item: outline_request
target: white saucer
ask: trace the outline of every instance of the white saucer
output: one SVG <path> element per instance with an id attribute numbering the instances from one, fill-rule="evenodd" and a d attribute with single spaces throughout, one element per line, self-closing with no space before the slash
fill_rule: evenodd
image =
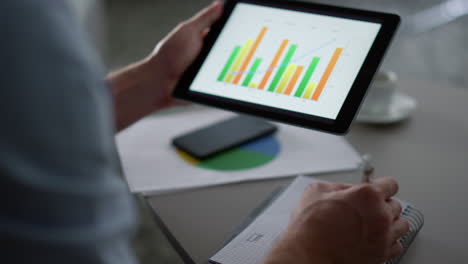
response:
<path id="1" fill-rule="evenodd" d="M 394 95 L 390 104 L 387 112 L 381 113 L 360 112 L 357 117 L 356 121 L 361 123 L 382 124 L 389 124 L 399 122 L 404 120 L 408 118 L 412 112 L 416 109 L 417 103 L 415 99 L 403 93 L 397 91 Z"/>

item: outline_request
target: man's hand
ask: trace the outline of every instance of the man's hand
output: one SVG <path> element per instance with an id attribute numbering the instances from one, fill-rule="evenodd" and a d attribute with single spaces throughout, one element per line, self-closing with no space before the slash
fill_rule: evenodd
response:
<path id="1" fill-rule="evenodd" d="M 218 1 L 215 2 L 200 12 L 190 19 L 181 23 L 162 40 L 156 47 L 150 56 L 117 72 L 110 74 L 108 78 L 110 85 L 111 83 L 115 110 L 117 129 L 120 130 L 130 125 L 151 112 L 171 106 L 176 104 L 176 101 L 171 97 L 172 91 L 184 72 L 193 62 L 201 50 L 203 44 L 203 40 L 212 25 L 222 14 L 222 4 Z"/>
<path id="2" fill-rule="evenodd" d="M 167 86 L 165 91 L 160 91 L 161 95 L 165 95 L 161 102 L 160 107 L 164 107 L 172 105 L 174 101 L 171 96 L 172 90 L 187 68 L 191 65 L 202 49 L 203 40 L 212 25 L 222 14 L 222 5 L 219 1 L 215 1 L 209 6 L 204 9 L 188 20 L 181 23 L 158 44 L 153 52 L 150 64 L 155 64 L 155 70 L 162 70 L 163 74 L 168 80 L 171 85 Z"/>
<path id="3" fill-rule="evenodd" d="M 408 222 L 399 216 L 402 209 L 399 202 L 391 198 L 398 192 L 398 184 L 392 178 L 381 178 L 369 183 L 353 185 L 334 183 L 316 183 L 309 186 L 304 193 L 300 202 L 293 215 L 288 228 L 267 258 L 266 263 L 309 263 L 320 264 L 324 263 L 337 264 L 378 264 L 402 254 L 403 248 L 398 239 L 409 230 Z"/>

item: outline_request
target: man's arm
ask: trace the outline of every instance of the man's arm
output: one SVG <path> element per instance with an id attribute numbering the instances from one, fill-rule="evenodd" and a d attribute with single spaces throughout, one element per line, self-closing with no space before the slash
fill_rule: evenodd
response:
<path id="1" fill-rule="evenodd" d="M 120 131 L 150 113 L 157 110 L 176 104 L 174 99 L 171 96 L 173 89 L 183 73 L 195 59 L 202 47 L 203 43 L 203 39 L 212 24 L 219 18 L 222 13 L 222 5 L 219 1 L 214 3 L 200 12 L 190 19 L 181 23 L 165 38 L 158 44 L 152 54 L 146 58 L 117 72 L 110 74 L 108 78 L 112 88 L 111 89 L 113 97 L 117 130 Z"/>

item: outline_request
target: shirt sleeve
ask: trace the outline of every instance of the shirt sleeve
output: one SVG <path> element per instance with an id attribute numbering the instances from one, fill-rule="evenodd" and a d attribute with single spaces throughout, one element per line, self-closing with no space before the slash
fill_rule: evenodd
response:
<path id="1" fill-rule="evenodd" d="M 114 139 L 114 124 L 109 92 L 102 80 L 103 72 L 78 23 L 65 1 L 55 0 L 0 0 L 0 188 L 0 254 L 2 259 L 11 263 L 85 264 L 130 264 L 135 263 L 129 245 L 135 223 L 135 205 L 120 174 Z"/>

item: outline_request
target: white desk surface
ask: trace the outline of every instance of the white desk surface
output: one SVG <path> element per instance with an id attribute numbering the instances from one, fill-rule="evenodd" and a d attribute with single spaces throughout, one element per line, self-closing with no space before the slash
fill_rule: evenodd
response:
<path id="1" fill-rule="evenodd" d="M 347 137 L 359 152 L 372 154 L 377 175 L 393 176 L 400 182 L 399 197 L 412 203 L 425 214 L 425 225 L 401 263 L 464 263 L 468 261 L 468 90 L 451 87 L 443 84 L 423 81 L 399 81 L 400 89 L 415 98 L 419 104 L 411 119 L 399 124 L 387 126 L 376 126 L 354 125 Z M 148 201 L 172 235 L 196 263 L 206 263 L 207 259 L 221 247 L 223 243 L 248 214 L 275 189 L 290 182 L 290 178 L 249 183 L 213 187 L 170 194 L 148 197 Z M 318 175 L 326 180 L 356 182 L 357 177 L 350 174 Z"/>

